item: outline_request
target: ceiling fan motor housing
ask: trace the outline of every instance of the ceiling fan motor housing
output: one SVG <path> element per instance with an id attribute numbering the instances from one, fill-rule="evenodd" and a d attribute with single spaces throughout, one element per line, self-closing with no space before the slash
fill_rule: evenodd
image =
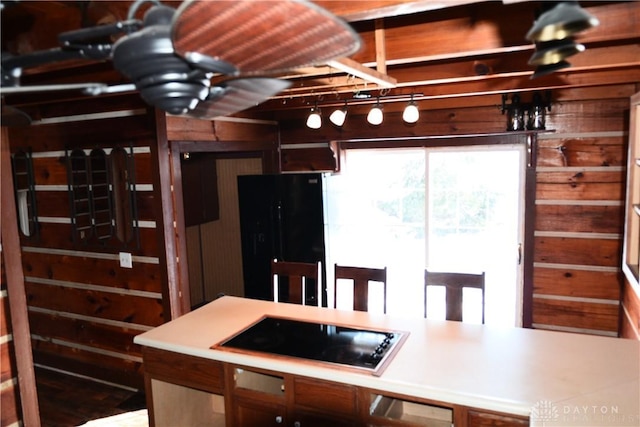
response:
<path id="1" fill-rule="evenodd" d="M 113 47 L 113 59 L 114 67 L 134 82 L 142 97 L 146 102 L 171 114 L 185 114 L 196 106 L 198 102 L 206 99 L 209 93 L 210 81 L 207 72 L 193 69 L 187 62 L 175 53 L 171 37 L 171 20 L 175 12 L 173 8 L 165 6 L 154 6 L 146 14 L 144 18 L 144 29 L 119 39 Z"/>

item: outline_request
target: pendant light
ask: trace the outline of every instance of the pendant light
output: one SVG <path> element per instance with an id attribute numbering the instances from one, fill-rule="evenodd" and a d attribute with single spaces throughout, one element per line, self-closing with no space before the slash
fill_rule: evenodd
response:
<path id="1" fill-rule="evenodd" d="M 413 94 L 411 94 L 411 99 L 409 103 L 405 108 L 402 115 L 404 122 L 412 124 L 417 122 L 419 118 L 419 111 L 417 106 L 413 99 Z"/>
<path id="2" fill-rule="evenodd" d="M 577 1 L 563 1 L 556 4 L 549 2 L 552 7 L 541 14 L 527 34 L 526 38 L 531 41 L 545 41 L 565 39 L 577 33 L 599 25 L 599 20 L 580 7 Z"/>
<path id="3" fill-rule="evenodd" d="M 376 126 L 381 124 L 383 121 L 383 112 L 381 106 L 379 102 L 379 98 L 378 96 L 376 104 L 372 107 L 367 116 L 367 121 L 371 124 Z"/>
<path id="4" fill-rule="evenodd" d="M 306 122 L 307 127 L 311 128 L 312 129 L 317 129 L 321 128 L 322 124 L 322 121 L 320 111 L 316 104 L 311 110 Z"/>
<path id="5" fill-rule="evenodd" d="M 339 127 L 341 127 L 344 123 L 346 118 L 347 112 L 347 102 L 345 99 L 345 102 L 344 107 L 335 110 L 330 114 L 329 119 L 333 124 Z"/>
<path id="6" fill-rule="evenodd" d="M 570 37 L 569 39 L 548 41 L 549 42 L 541 42 L 536 44 L 536 51 L 531 57 L 528 62 L 531 65 L 547 65 L 556 64 L 571 56 L 584 51 L 586 46 L 575 42 Z"/>

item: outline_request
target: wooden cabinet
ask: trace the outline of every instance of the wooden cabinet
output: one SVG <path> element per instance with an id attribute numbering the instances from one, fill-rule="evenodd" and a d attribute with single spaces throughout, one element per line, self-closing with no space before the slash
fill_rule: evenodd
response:
<path id="1" fill-rule="evenodd" d="M 172 427 L 178 425 L 192 425 L 225 426 L 226 422 L 224 390 L 224 373 L 223 364 L 219 362 L 147 347 L 143 347 L 143 361 L 145 373 L 146 397 L 149 413 L 150 425 L 157 427 Z"/>
<path id="2" fill-rule="evenodd" d="M 230 425 L 241 426 L 273 426 L 307 427 L 331 425 L 336 426 L 352 426 L 357 424 L 358 417 L 357 394 L 356 387 L 262 370 L 230 365 L 226 365 L 227 391 L 226 396 L 233 410 L 228 419 Z"/>
<path id="3" fill-rule="evenodd" d="M 219 202 L 217 182 L 216 153 L 203 152 L 201 153 L 185 153 L 181 159 L 182 189 L 183 193 L 184 215 L 185 227 L 193 226 L 217 220 L 219 219 Z"/>
<path id="4" fill-rule="evenodd" d="M 186 425 L 257 427 L 323 427 L 394 426 L 415 427 L 419 426 L 440 427 L 517 427 L 529 425 L 528 418 L 413 397 L 369 388 L 220 362 L 151 348 L 143 347 L 143 358 L 151 427 Z"/>

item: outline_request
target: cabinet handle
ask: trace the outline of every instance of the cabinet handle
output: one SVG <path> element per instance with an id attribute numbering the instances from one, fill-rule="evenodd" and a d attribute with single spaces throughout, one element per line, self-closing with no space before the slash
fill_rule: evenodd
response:
<path id="1" fill-rule="evenodd" d="M 294 427 L 301 427 L 301 423 L 299 421 L 295 421 L 294 423 Z"/>
<path id="2" fill-rule="evenodd" d="M 276 416 L 275 421 L 277 424 L 281 424 L 283 421 L 283 420 L 282 416 Z"/>

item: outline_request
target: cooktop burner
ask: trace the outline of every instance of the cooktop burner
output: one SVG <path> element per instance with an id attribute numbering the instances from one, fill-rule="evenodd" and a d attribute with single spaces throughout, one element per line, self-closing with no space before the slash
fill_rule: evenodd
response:
<path id="1" fill-rule="evenodd" d="M 309 360 L 343 365 L 348 367 L 369 370 L 375 375 L 380 375 L 383 368 L 407 336 L 407 332 L 363 329 L 355 327 L 329 324 L 266 316 L 234 336 L 211 347 L 218 349 L 224 349 L 248 352 L 254 352 L 293 357 Z"/>

